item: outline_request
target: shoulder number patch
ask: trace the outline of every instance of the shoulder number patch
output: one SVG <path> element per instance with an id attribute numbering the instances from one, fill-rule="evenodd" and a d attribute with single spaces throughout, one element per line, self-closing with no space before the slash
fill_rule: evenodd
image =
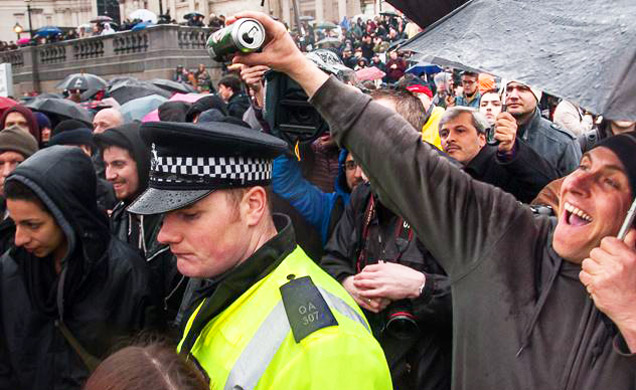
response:
<path id="1" fill-rule="evenodd" d="M 323 328 L 339 325 L 325 300 L 309 276 L 305 276 L 297 279 L 294 279 L 280 287 L 283 302 L 295 340 L 298 343 L 309 335 Z"/>

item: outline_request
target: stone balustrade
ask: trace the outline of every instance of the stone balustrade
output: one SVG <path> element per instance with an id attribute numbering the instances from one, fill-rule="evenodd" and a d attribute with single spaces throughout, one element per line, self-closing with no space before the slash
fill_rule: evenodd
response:
<path id="1" fill-rule="evenodd" d="M 24 47 L 17 50 L 0 52 L 0 61 L 12 64 L 15 94 L 19 94 L 37 89 L 41 92 L 54 92 L 56 84 L 69 74 L 83 72 L 95 74 L 108 79 L 118 76 L 133 76 L 140 79 L 165 78 L 172 78 L 174 70 L 179 64 L 193 70 L 201 63 L 205 64 L 214 80 L 220 79 L 220 64 L 211 60 L 204 48 L 210 29 L 172 25 L 157 25 L 138 31 L 127 31 L 104 36 L 92 37 L 54 43 L 32 47 Z"/>

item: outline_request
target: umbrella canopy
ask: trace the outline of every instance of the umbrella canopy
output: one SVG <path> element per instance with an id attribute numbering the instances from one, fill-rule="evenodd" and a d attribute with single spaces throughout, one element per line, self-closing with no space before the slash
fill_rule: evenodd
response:
<path id="1" fill-rule="evenodd" d="M 153 95 L 158 95 L 167 98 L 171 97 L 171 93 L 150 83 L 141 81 L 134 81 L 124 81 L 116 84 L 109 90 L 110 96 L 122 105 L 129 101 L 143 97 Z"/>
<path id="2" fill-rule="evenodd" d="M 372 80 L 378 80 L 383 78 L 387 74 L 376 67 L 368 67 L 359 70 L 355 72 L 356 76 L 359 81 Z"/>
<path id="3" fill-rule="evenodd" d="M 204 17 L 204 15 L 198 12 L 191 12 L 184 15 L 184 19 L 188 20 L 194 17 Z"/>
<path id="4" fill-rule="evenodd" d="M 201 94 L 193 93 L 183 94 L 177 93 L 172 96 L 168 101 L 181 101 L 189 103 L 192 103 L 207 95 Z M 160 121 L 157 108 L 144 117 L 141 122 L 147 122 Z"/>
<path id="5" fill-rule="evenodd" d="M 400 16 L 396 13 L 391 11 L 387 11 L 385 12 L 381 12 L 380 15 L 385 16 L 394 17 L 398 17 Z"/>
<path id="6" fill-rule="evenodd" d="M 325 46 L 339 46 L 341 43 L 339 39 L 330 37 L 328 37 L 316 42 L 316 46 L 324 47 Z"/>
<path id="7" fill-rule="evenodd" d="M 409 18 L 422 28 L 425 28 L 439 20 L 468 1 L 469 0 L 387 0 L 387 2 L 404 13 Z"/>
<path id="8" fill-rule="evenodd" d="M 43 27 L 38 30 L 37 31 L 35 35 L 42 37 L 47 37 L 56 35 L 62 33 L 62 30 L 57 27 L 53 26 L 47 26 Z"/>
<path id="9" fill-rule="evenodd" d="M 140 81 L 137 78 L 129 76 L 118 76 L 109 80 L 107 83 L 108 88 L 111 89 L 115 87 L 117 85 L 121 83 L 132 82 L 136 82 Z"/>
<path id="10" fill-rule="evenodd" d="M 112 21 L 114 20 L 110 17 L 105 15 L 101 15 L 89 21 L 92 23 L 113 22 Z"/>
<path id="11" fill-rule="evenodd" d="M 4 112 L 5 110 L 18 104 L 18 102 L 12 99 L 5 97 L 0 97 L 0 117 Z"/>
<path id="12" fill-rule="evenodd" d="M 416 75 L 427 74 L 432 74 L 441 72 L 443 69 L 437 65 L 423 62 L 414 65 L 407 69 L 405 73 L 411 73 Z"/>
<path id="13" fill-rule="evenodd" d="M 302 15 L 304 16 L 300 16 L 300 20 L 303 21 L 313 21 L 314 19 L 314 17 L 310 16 Z"/>
<path id="14" fill-rule="evenodd" d="M 197 92 L 192 86 L 174 81 L 165 79 L 160 79 L 158 78 L 156 79 L 149 80 L 150 83 L 158 87 L 170 92 L 177 92 L 186 94 L 191 93 Z"/>
<path id="15" fill-rule="evenodd" d="M 19 45 L 26 45 L 30 43 L 30 38 L 21 38 L 16 41 L 16 43 Z"/>
<path id="16" fill-rule="evenodd" d="M 338 28 L 338 25 L 335 24 L 330 22 L 321 22 L 317 24 L 316 23 L 315 29 L 334 29 Z"/>
<path id="17" fill-rule="evenodd" d="M 155 23 L 145 21 L 136 24 L 132 27 L 131 31 L 139 31 L 144 29 L 150 26 L 155 25 Z"/>
<path id="18" fill-rule="evenodd" d="M 55 115 L 62 119 L 74 119 L 79 120 L 91 126 L 92 126 L 92 115 L 85 109 L 79 105 L 67 99 L 47 98 L 36 98 L 25 105 L 35 111 L 39 111 L 48 114 Z"/>
<path id="19" fill-rule="evenodd" d="M 157 15 L 153 12 L 149 10 L 145 9 L 139 9 L 129 14 L 129 17 L 131 20 L 138 19 L 144 22 L 148 22 L 148 21 L 154 24 L 156 24 L 158 20 L 158 19 Z"/>
<path id="20" fill-rule="evenodd" d="M 527 3 L 514 0 L 472 0 L 406 44 L 404 48 L 420 53 L 421 60 L 438 64 L 467 68 L 496 75 L 509 80 L 517 80 L 573 102 L 594 113 L 616 120 L 636 120 L 636 60 L 636 3 L 632 0 L 616 0 L 610 3 L 599 0 L 535 0 Z"/>
<path id="21" fill-rule="evenodd" d="M 127 122 L 135 120 L 140 120 L 152 111 L 158 108 L 164 102 L 168 101 L 168 99 L 162 96 L 156 95 L 151 95 L 136 99 L 131 100 L 121 106 L 120 111 Z"/>
<path id="22" fill-rule="evenodd" d="M 66 78 L 56 85 L 56 88 L 61 89 L 70 89 L 93 90 L 97 91 L 99 90 L 106 89 L 108 84 L 104 79 L 96 75 L 87 73 L 76 73 L 74 74 L 69 74 Z"/>

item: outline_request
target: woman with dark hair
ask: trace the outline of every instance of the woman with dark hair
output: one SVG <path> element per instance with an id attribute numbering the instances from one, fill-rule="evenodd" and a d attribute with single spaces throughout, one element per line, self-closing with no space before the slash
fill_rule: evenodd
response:
<path id="1" fill-rule="evenodd" d="M 599 125 L 595 128 L 578 136 L 578 140 L 583 153 L 587 152 L 599 142 L 611 136 L 620 134 L 636 130 L 636 122 L 632 121 L 624 121 L 603 119 Z"/>
<path id="2" fill-rule="evenodd" d="M 130 346 L 122 349 L 107 358 L 99 365 L 85 384 L 84 390 L 135 390 L 139 389 L 166 390 L 207 390 L 209 387 L 207 378 L 194 364 L 176 353 L 174 349 L 158 343 L 154 343 L 146 346 Z"/>
<path id="3" fill-rule="evenodd" d="M 139 253 L 113 236 L 109 229 L 108 218 L 98 207 L 96 200 L 96 175 L 90 158 L 79 149 L 55 145 L 39 151 L 19 165 L 5 181 L 4 190 L 8 212 L 15 224 L 15 233 L 11 247 L 0 259 L 0 385 L 0 389 L 38 390 L 43 389 L 79 390 L 93 368 L 123 339 L 127 339 L 148 328 L 163 328 L 163 322 L 156 292 L 152 289 L 149 271 Z"/>

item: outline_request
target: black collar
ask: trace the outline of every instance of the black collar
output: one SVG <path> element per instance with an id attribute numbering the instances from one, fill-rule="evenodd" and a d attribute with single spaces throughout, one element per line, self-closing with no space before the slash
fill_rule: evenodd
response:
<path id="1" fill-rule="evenodd" d="M 480 180 L 485 176 L 486 172 L 491 164 L 494 163 L 493 158 L 497 150 L 497 146 L 485 145 L 473 159 L 464 167 L 464 171 L 468 174 L 475 179 Z"/>
<path id="2" fill-rule="evenodd" d="M 282 214 L 274 214 L 273 218 L 278 234 L 267 242 L 240 265 L 217 278 L 212 283 L 200 291 L 199 299 L 209 297 L 199 311 L 191 327 L 182 344 L 181 353 L 188 355 L 200 333 L 208 322 L 228 307 L 253 285 L 273 271 L 296 247 L 294 230 L 289 217 Z M 198 298 L 194 306 L 198 305 Z"/>
<path id="3" fill-rule="evenodd" d="M 517 137 L 518 137 L 524 140 L 527 140 L 528 134 L 527 135 L 527 130 L 531 128 L 535 128 L 540 120 L 541 117 L 540 112 L 538 107 L 537 107 L 529 121 L 526 124 L 519 126 L 518 133 Z"/>

